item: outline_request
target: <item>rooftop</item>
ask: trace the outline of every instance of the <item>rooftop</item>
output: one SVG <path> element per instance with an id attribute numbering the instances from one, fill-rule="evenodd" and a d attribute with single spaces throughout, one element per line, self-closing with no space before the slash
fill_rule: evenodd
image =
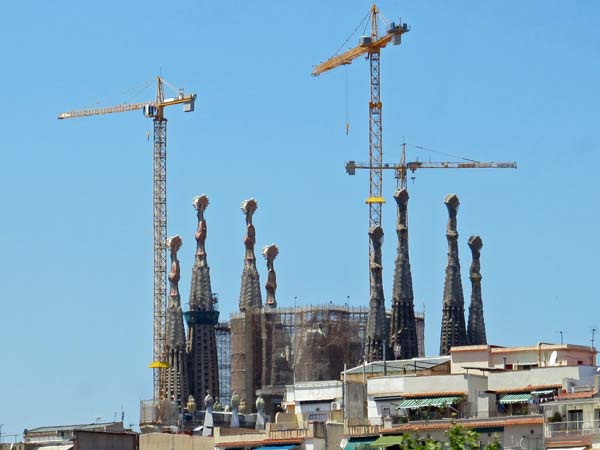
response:
<path id="1" fill-rule="evenodd" d="M 375 361 L 367 364 L 358 366 L 347 370 L 346 373 L 350 375 L 353 374 L 360 374 L 364 372 L 370 375 L 375 374 L 383 374 L 385 370 L 395 373 L 400 372 L 417 372 L 431 369 L 437 366 L 450 362 L 451 358 L 450 356 L 440 356 L 436 357 L 420 357 L 404 360 Z"/>
<path id="2" fill-rule="evenodd" d="M 86 430 L 100 429 L 111 426 L 122 426 L 122 422 L 108 422 L 106 423 L 95 423 L 85 424 L 69 425 L 51 426 L 47 426 L 29 429 L 25 430 L 25 434 L 34 433 L 45 433 L 59 431 Z"/>
<path id="3" fill-rule="evenodd" d="M 451 348 L 451 353 L 482 351 L 486 350 L 492 353 L 504 353 L 528 351 L 551 350 L 573 350 L 597 353 L 596 349 L 589 346 L 570 344 L 556 344 L 539 342 L 539 343 L 531 346 L 511 347 L 507 347 L 496 345 L 470 345 Z"/>

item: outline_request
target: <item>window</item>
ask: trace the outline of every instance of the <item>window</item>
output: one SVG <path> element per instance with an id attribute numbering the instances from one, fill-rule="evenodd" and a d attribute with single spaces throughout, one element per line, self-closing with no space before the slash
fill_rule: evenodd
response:
<path id="1" fill-rule="evenodd" d="M 390 412 L 390 408 L 388 407 L 384 407 L 382 411 L 383 416 L 385 417 L 389 417 L 391 415 Z"/>
<path id="2" fill-rule="evenodd" d="M 583 421 L 583 411 L 581 410 L 569 410 L 568 413 L 568 429 L 571 430 L 580 430 L 582 429 Z"/>

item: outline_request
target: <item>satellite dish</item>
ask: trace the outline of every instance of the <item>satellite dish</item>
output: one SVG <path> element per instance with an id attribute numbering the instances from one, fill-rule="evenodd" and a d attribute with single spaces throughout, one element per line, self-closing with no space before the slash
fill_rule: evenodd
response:
<path id="1" fill-rule="evenodd" d="M 549 365 L 552 366 L 556 365 L 558 354 L 556 350 L 553 350 L 551 354 L 549 359 L 548 362 Z"/>
<path id="2" fill-rule="evenodd" d="M 342 449 L 345 448 L 348 443 L 348 439 L 344 438 L 340 443 L 340 446 Z"/>

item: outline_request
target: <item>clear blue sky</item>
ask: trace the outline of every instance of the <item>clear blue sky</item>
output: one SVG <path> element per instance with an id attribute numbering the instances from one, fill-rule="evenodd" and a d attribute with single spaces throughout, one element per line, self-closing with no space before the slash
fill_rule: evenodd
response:
<path id="1" fill-rule="evenodd" d="M 111 419 L 123 406 L 128 423 L 137 423 L 139 399 L 151 398 L 151 345 L 152 311 L 151 144 L 146 137 L 152 123 L 139 112 L 66 121 L 55 120 L 59 111 L 154 98 L 152 87 L 132 96 L 159 72 L 170 82 L 199 94 L 195 114 L 169 111 L 169 233 L 183 236 L 181 289 L 187 305 L 195 220 L 191 199 L 202 192 L 210 196 L 208 254 L 214 292 L 220 293 L 222 317 L 237 309 L 245 226 L 239 202 L 252 196 L 258 200 L 257 247 L 277 242 L 278 303 L 284 305 L 332 302 L 364 306 L 368 303 L 366 172 L 349 178 L 342 167 L 346 159 L 367 160 L 368 64 L 363 60 L 313 79 L 310 67 L 332 55 L 371 6 L 368 1 L 288 2 L 245 1 L 125 2 L 26 1 L 5 3 L 0 38 L 3 90 L 0 198 L 2 202 L 0 278 L 2 282 L 0 412 L 3 433 L 19 433 L 26 427 Z M 417 309 L 427 308 L 427 354 L 437 353 L 446 252 L 444 195 L 454 191 L 462 201 L 458 219 L 465 297 L 470 297 L 468 235 L 482 235 L 483 294 L 489 342 L 501 345 L 524 345 L 559 340 L 558 330 L 565 330 L 568 343 L 590 344 L 591 328 L 598 325 L 597 263 L 600 250 L 598 235 L 598 81 L 600 77 L 599 3 L 592 1 L 385 1 L 378 4 L 390 20 L 401 16 L 412 28 L 399 47 L 387 47 L 381 55 L 385 161 L 397 161 L 402 141 L 480 160 L 518 160 L 519 170 L 418 172 L 415 182 L 409 182 L 411 260 Z M 384 278 L 389 306 L 395 249 L 394 178 L 386 177 Z M 429 159 L 429 153 L 410 151 L 409 158 Z M 263 284 L 265 279 L 264 260 L 259 260 Z M 348 116 L 350 136 L 343 131 Z"/>

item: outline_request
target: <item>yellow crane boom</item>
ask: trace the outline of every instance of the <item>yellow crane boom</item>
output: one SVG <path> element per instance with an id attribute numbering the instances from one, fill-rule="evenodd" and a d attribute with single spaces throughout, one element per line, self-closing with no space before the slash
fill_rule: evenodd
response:
<path id="1" fill-rule="evenodd" d="M 181 95 L 175 98 L 165 99 L 161 104 L 154 101 L 150 102 L 135 103 L 118 105 L 110 107 L 106 107 L 86 109 L 64 112 L 58 115 L 57 119 L 64 119 L 81 117 L 117 113 L 143 109 L 151 107 L 162 110 L 165 107 L 179 104 L 192 105 L 195 100 L 196 96 L 195 94 L 179 94 Z M 147 117 L 152 117 L 154 116 L 147 115 Z"/>
<path id="2" fill-rule="evenodd" d="M 370 43 L 368 40 L 363 40 L 363 43 L 339 55 L 331 57 L 331 58 L 315 66 L 312 72 L 312 76 L 317 76 L 324 72 L 335 68 L 341 65 L 351 64 L 352 61 L 360 56 L 367 54 L 374 51 L 378 51 L 389 43 L 394 39 L 394 45 L 398 45 L 400 42 L 400 36 L 404 33 L 409 31 L 407 24 L 403 24 L 400 26 L 390 28 L 386 35 Z"/>
<path id="3" fill-rule="evenodd" d="M 167 279 L 167 201 L 166 194 L 167 182 L 166 159 L 166 128 L 167 120 L 164 116 L 164 108 L 182 103 L 184 112 L 193 112 L 196 98 L 196 94 L 186 94 L 180 89 L 174 98 L 164 98 L 164 85 L 166 81 L 157 76 L 156 98 L 152 101 L 119 105 L 108 107 L 76 110 L 62 113 L 58 115 L 58 119 L 65 119 L 108 114 L 139 110 L 143 110 L 145 117 L 153 119 L 154 126 L 153 155 L 153 252 L 154 259 L 153 310 L 153 361 L 148 367 L 153 368 L 153 382 L 154 400 L 158 401 L 165 396 L 162 384 L 162 370 L 169 366 L 164 361 L 165 322 Z"/>

